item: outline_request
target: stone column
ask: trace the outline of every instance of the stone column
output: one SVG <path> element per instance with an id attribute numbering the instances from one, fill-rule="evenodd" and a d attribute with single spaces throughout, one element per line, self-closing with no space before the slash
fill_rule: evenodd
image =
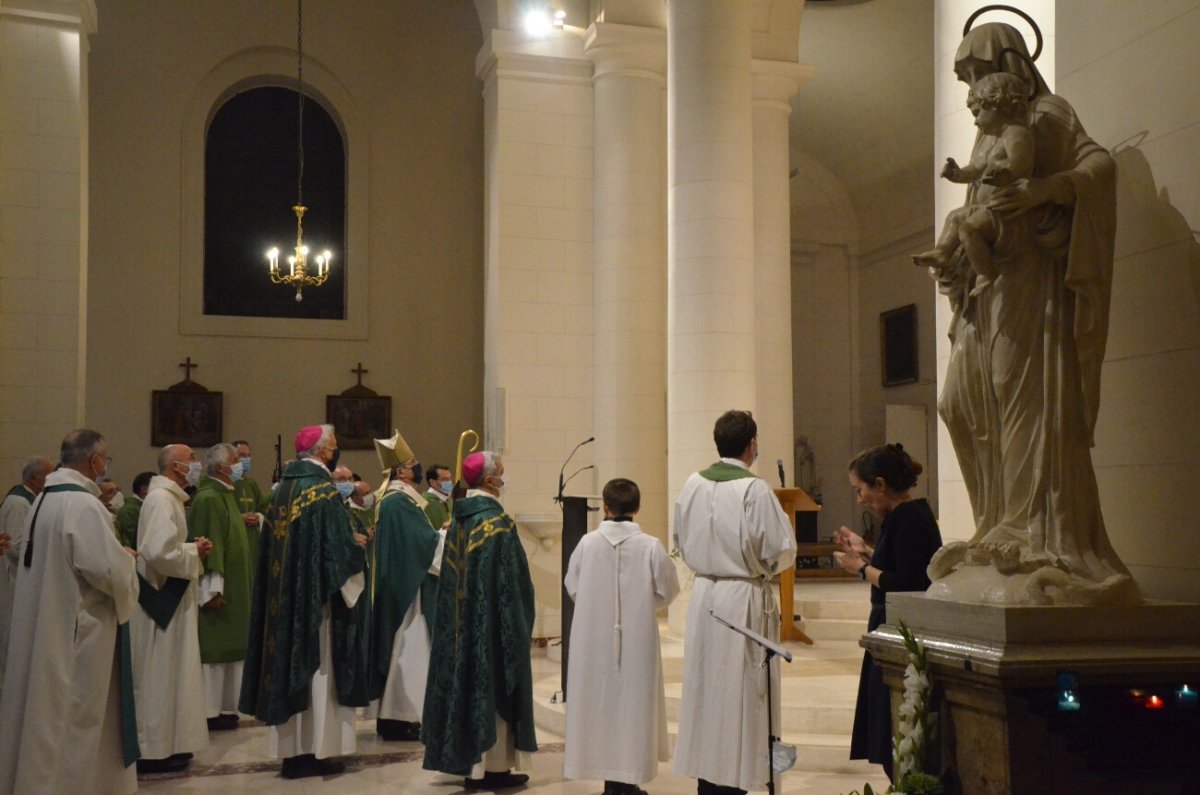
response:
<path id="1" fill-rule="evenodd" d="M 593 434 L 592 233 L 593 222 L 592 65 L 583 55 L 580 37 L 560 31 L 539 39 L 516 31 L 492 30 L 476 62 L 484 96 L 485 305 L 484 446 L 502 452 L 511 484 L 504 498 L 505 508 L 523 530 L 537 605 L 534 637 L 555 637 L 561 635 L 561 584 L 560 547 L 535 545 L 526 531 L 560 515 L 553 502 L 560 466 L 573 445 Z M 572 483 L 571 492 L 592 494 L 596 486 L 586 472 Z M 589 463 L 590 446 L 574 458 L 573 467 Z"/>
<path id="2" fill-rule="evenodd" d="M 752 66 L 753 107 L 755 315 L 757 374 L 757 420 L 759 427 L 759 472 L 773 486 L 778 485 L 776 460 L 784 461 L 789 486 L 797 485 L 793 468 L 793 373 L 792 366 L 790 198 L 789 187 L 789 99 L 812 74 L 812 67 L 796 63 L 755 59 Z"/>
<path id="3" fill-rule="evenodd" d="M 638 482 L 643 498 L 639 522 L 645 531 L 666 542 L 666 420 L 664 398 L 666 391 L 665 86 L 666 34 L 662 29 L 600 22 L 588 31 L 584 50 L 594 64 L 594 147 L 595 169 L 594 278 L 595 369 L 594 374 L 595 459 L 597 488 L 618 475 Z"/>
<path id="4" fill-rule="evenodd" d="M 83 392 L 86 329 L 87 225 L 87 36 L 96 30 L 96 5 L 89 0 L 30 0 L 18 4 L 0 3 L 0 133 L 0 338 L 0 435 L 5 441 L 0 470 L 12 476 L 28 456 L 54 455 L 65 432 L 84 421 Z"/>
<path id="5" fill-rule="evenodd" d="M 668 495 L 675 496 L 689 473 L 715 460 L 712 436 L 713 421 L 728 408 L 756 410 L 753 144 L 751 95 L 751 3 L 746 0 L 696 0 L 669 3 L 668 50 L 669 229 L 668 234 Z"/>

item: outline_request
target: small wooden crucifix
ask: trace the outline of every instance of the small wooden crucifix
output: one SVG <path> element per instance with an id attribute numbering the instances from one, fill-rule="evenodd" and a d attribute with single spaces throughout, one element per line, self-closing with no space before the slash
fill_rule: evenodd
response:
<path id="1" fill-rule="evenodd" d="M 185 382 L 191 381 L 190 375 L 191 369 L 197 369 L 199 365 L 192 363 L 189 355 L 184 362 L 177 365 L 181 368 L 185 369 Z"/>
<path id="2" fill-rule="evenodd" d="M 362 368 L 361 362 L 357 362 L 357 367 L 351 370 L 351 372 L 357 374 L 357 386 L 362 387 L 362 376 L 370 371 L 366 369 Z"/>

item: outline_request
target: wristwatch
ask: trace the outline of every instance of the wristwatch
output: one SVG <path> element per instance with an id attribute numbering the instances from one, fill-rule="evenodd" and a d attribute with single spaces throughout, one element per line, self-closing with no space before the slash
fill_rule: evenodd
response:
<path id="1" fill-rule="evenodd" d="M 862 581 L 866 581 L 866 571 L 870 563 L 864 563 L 858 570 L 858 575 Z"/>

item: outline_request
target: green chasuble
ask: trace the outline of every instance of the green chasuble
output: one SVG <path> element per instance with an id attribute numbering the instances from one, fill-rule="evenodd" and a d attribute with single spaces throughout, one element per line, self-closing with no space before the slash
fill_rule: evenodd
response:
<path id="1" fill-rule="evenodd" d="M 496 501 L 483 495 L 456 500 L 445 546 L 437 596 L 430 667 L 422 721 L 422 741 L 425 745 L 424 768 L 466 777 L 496 741 L 496 714 L 507 722 L 517 750 L 529 752 L 537 751 L 533 712 L 530 649 L 535 614 L 533 585 L 515 524 Z"/>
<path id="2" fill-rule="evenodd" d="M 426 502 L 424 512 L 428 518 L 430 523 L 435 530 L 440 529 L 446 522 L 449 517 L 449 510 L 446 503 L 442 502 L 438 497 L 427 492 L 425 496 Z"/>
<path id="3" fill-rule="evenodd" d="M 131 495 L 125 502 L 114 518 L 114 526 L 118 539 L 122 545 L 136 549 L 136 539 L 138 522 L 143 501 L 137 497 Z"/>
<path id="4" fill-rule="evenodd" d="M 222 595 L 226 604 L 219 608 L 200 608 L 198 618 L 199 643 L 202 663 L 219 664 L 241 661 L 245 656 L 247 631 L 249 624 L 251 590 L 249 544 L 244 523 L 232 489 L 219 481 L 204 476 L 199 483 L 188 514 L 189 536 L 194 537 L 206 536 L 214 545 L 203 563 L 205 573 L 218 572 L 223 576 Z"/>
<path id="5" fill-rule="evenodd" d="M 372 700 L 380 698 L 384 692 L 391 666 L 394 637 L 413 601 L 419 596 L 428 627 L 432 629 L 437 590 L 437 577 L 429 573 L 440 536 L 420 509 L 407 494 L 399 490 L 387 491 L 380 502 L 374 547 L 373 569 L 374 577 L 373 591 L 370 690 Z"/>
<path id="6" fill-rule="evenodd" d="M 726 482 L 739 479 L 758 477 L 747 468 L 741 467 L 719 460 L 697 474 L 713 482 Z"/>
<path id="7" fill-rule="evenodd" d="M 311 678 L 319 666 L 319 636 L 325 604 L 330 605 L 334 675 L 340 705 L 367 706 L 367 702 L 356 697 L 365 690 L 359 678 L 366 676 L 360 656 L 361 642 L 360 611 L 347 607 L 339 591 L 350 577 L 365 570 L 365 553 L 353 538 L 349 514 L 326 468 L 307 460 L 289 461 L 270 507 L 270 531 L 263 536 L 253 580 L 253 595 L 239 710 L 273 726 L 281 724 L 309 707 Z"/>
<path id="8" fill-rule="evenodd" d="M 271 493 L 264 495 L 256 481 L 246 475 L 234 483 L 233 497 L 238 507 L 239 512 L 243 514 L 253 512 L 269 515 L 271 504 Z M 261 527 L 246 527 L 249 555 L 251 562 L 256 561 L 260 539 L 266 528 Z"/>

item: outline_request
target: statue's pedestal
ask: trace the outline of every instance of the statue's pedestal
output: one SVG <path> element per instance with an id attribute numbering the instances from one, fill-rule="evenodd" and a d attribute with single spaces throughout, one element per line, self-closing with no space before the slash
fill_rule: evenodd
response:
<path id="1" fill-rule="evenodd" d="M 1133 607 L 1009 606 L 938 601 L 917 593 L 888 595 L 888 623 L 860 641 L 881 665 L 892 695 L 894 725 L 903 690 L 903 672 L 909 660 L 896 627 L 902 620 L 926 647 L 931 679 L 942 698 L 940 710 L 942 765 L 963 795 L 1069 795 L 1073 793 L 1194 793 L 1200 783 L 1200 711 L 1177 702 L 1176 691 L 1187 683 L 1194 692 L 1200 684 L 1200 605 L 1150 602 Z M 1082 709 L 1070 714 L 1056 711 L 1057 676 L 1070 671 L 1078 678 Z M 1170 743 L 1171 754 L 1152 752 L 1121 760 L 1105 748 L 1135 749 L 1156 733 L 1153 748 Z M 1151 694 L 1163 699 L 1162 709 L 1151 711 L 1144 705 Z M 1185 754 L 1173 768 L 1170 759 Z"/>

